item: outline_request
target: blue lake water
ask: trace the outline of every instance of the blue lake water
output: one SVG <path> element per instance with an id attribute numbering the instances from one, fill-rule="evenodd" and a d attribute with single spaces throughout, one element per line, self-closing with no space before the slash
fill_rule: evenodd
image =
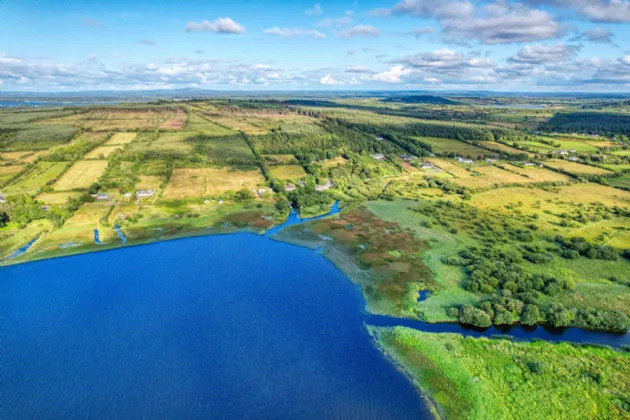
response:
<path id="1" fill-rule="evenodd" d="M 411 383 L 375 347 L 363 324 L 366 316 L 360 291 L 317 252 L 246 233 L 182 239 L 0 268 L 1 351 L 0 390 L 2 397 L 2 419 L 166 418 L 209 419 L 216 418 L 283 419 L 292 418 L 397 419 L 429 417 L 421 399 Z"/>

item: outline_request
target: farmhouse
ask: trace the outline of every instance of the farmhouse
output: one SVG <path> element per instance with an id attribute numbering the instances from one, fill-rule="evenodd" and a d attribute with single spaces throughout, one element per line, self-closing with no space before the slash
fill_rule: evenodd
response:
<path id="1" fill-rule="evenodd" d="M 536 165 L 532 162 L 525 162 L 524 161 L 523 166 L 534 166 Z"/>
<path id="2" fill-rule="evenodd" d="M 493 163 L 498 161 L 498 159 L 494 158 L 486 158 L 485 161 L 489 163 Z"/>
<path id="3" fill-rule="evenodd" d="M 400 156 L 401 159 L 407 162 L 417 159 L 417 157 L 413 155 L 404 154 Z"/>
<path id="4" fill-rule="evenodd" d="M 424 164 L 423 162 L 420 166 L 421 169 L 432 169 L 436 167 L 431 163 L 427 162 L 426 162 Z"/>
<path id="5" fill-rule="evenodd" d="M 579 159 L 575 156 L 571 156 L 566 159 L 573 162 L 575 162 L 579 160 Z"/>
<path id="6" fill-rule="evenodd" d="M 139 198 L 145 198 L 152 197 L 154 194 L 154 190 L 149 189 L 147 190 L 137 190 L 136 192 L 136 196 Z"/>
<path id="7" fill-rule="evenodd" d="M 470 159 L 466 158 L 459 157 L 455 157 L 457 158 L 455 159 L 461 163 L 465 163 L 470 164 L 474 163 L 474 161 Z"/>
<path id="8" fill-rule="evenodd" d="M 0 203 L 5 203 L 6 201 L 5 195 L 1 192 L 0 193 Z"/>
<path id="9" fill-rule="evenodd" d="M 376 153 L 378 154 L 373 154 L 372 156 L 375 160 L 380 161 L 384 160 L 385 158 L 384 154 L 380 153 Z"/>
<path id="10" fill-rule="evenodd" d="M 325 191 L 329 189 L 334 185 L 332 183 L 329 179 L 325 184 L 321 185 L 316 185 L 315 188 L 316 191 Z"/>
<path id="11" fill-rule="evenodd" d="M 376 140 L 381 141 L 382 141 L 385 139 L 381 136 L 376 136 Z"/>
<path id="12" fill-rule="evenodd" d="M 265 194 L 267 193 L 271 193 L 273 191 L 269 188 L 263 188 L 259 189 L 252 189 L 252 192 L 259 197 L 261 197 Z"/>
<path id="13" fill-rule="evenodd" d="M 288 192 L 295 191 L 297 189 L 296 185 L 295 185 L 291 183 L 287 183 L 285 186 L 285 191 Z"/>
<path id="14" fill-rule="evenodd" d="M 99 200 L 106 200 L 109 198 L 108 194 L 104 193 L 100 193 L 98 194 L 93 194 L 91 195 L 94 199 Z"/>

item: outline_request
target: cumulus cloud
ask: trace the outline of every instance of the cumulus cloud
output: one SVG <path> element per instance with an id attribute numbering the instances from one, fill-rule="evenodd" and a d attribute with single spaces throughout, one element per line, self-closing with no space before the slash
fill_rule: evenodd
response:
<path id="1" fill-rule="evenodd" d="M 481 6 L 477 6 L 469 0 L 449 0 L 445 1 L 423 0 L 401 0 L 397 5 L 390 9 L 377 9 L 373 13 L 380 16 L 401 15 L 409 15 L 422 18 L 434 18 L 438 20 L 443 35 L 448 42 L 475 41 L 486 44 L 501 44 L 537 41 L 554 38 L 562 34 L 563 26 L 556 22 L 548 12 L 538 9 L 530 9 L 519 3 L 509 3 L 499 1 Z"/>
<path id="2" fill-rule="evenodd" d="M 556 63 L 568 60 L 570 58 L 574 57 L 579 51 L 579 47 L 575 45 L 568 45 L 561 43 L 553 45 L 545 45 L 539 44 L 526 46 L 521 49 L 514 55 L 507 60 L 512 63 L 531 64 Z"/>
<path id="3" fill-rule="evenodd" d="M 327 74 L 320 79 L 320 84 L 327 85 L 337 85 L 341 82 L 332 77 L 330 73 L 328 74 Z"/>
<path id="4" fill-rule="evenodd" d="M 374 71 L 369 68 L 365 66 L 357 65 L 348 65 L 350 66 L 346 66 L 345 71 L 351 73 L 374 73 Z"/>
<path id="5" fill-rule="evenodd" d="M 378 81 L 388 83 L 401 83 L 404 77 L 412 73 L 412 68 L 406 68 L 401 65 L 397 65 L 399 66 L 394 66 L 384 72 L 378 73 L 370 77 L 370 80 L 374 81 Z"/>
<path id="6" fill-rule="evenodd" d="M 535 4 L 545 4 L 552 5 L 557 7 L 570 8 L 575 10 L 579 13 L 593 22 L 606 23 L 611 23 L 630 22 L 630 0 L 528 0 L 528 2 Z"/>
<path id="7" fill-rule="evenodd" d="M 310 15 L 320 15 L 324 12 L 323 11 L 320 5 L 320 4 L 315 3 L 312 8 L 306 10 L 305 13 L 305 14 Z"/>
<path id="8" fill-rule="evenodd" d="M 326 38 L 326 35 L 316 30 L 304 30 L 292 28 L 281 28 L 277 27 L 270 28 L 263 30 L 263 34 L 285 37 L 290 37 L 307 36 L 319 39 L 323 39 Z"/>
<path id="9" fill-rule="evenodd" d="M 200 22 L 192 21 L 186 25 L 186 32 L 212 32 L 226 34 L 241 34 L 245 32 L 244 26 L 227 17 L 223 17 L 212 21 L 204 20 Z"/>
<path id="10" fill-rule="evenodd" d="M 606 43 L 615 45 L 612 40 L 613 35 L 608 29 L 602 28 L 596 28 L 583 32 L 571 39 L 571 41 L 575 42 L 580 41 L 584 41 L 596 43 Z"/>
<path id="11" fill-rule="evenodd" d="M 349 38 L 365 36 L 377 37 L 381 35 L 380 30 L 370 25 L 357 25 L 353 27 L 340 33 L 340 36 L 344 38 Z"/>

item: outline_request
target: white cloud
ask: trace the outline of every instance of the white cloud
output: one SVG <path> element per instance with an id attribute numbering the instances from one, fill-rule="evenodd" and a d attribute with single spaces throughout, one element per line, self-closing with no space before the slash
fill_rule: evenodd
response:
<path id="1" fill-rule="evenodd" d="M 418 28 L 410 32 L 410 34 L 415 36 L 416 38 L 420 38 L 421 36 L 433 33 L 435 30 L 433 27 L 429 26 L 430 27 L 426 27 Z"/>
<path id="2" fill-rule="evenodd" d="M 529 42 L 555 38 L 561 35 L 564 27 L 558 23 L 554 19 L 548 12 L 537 9 L 530 9 L 518 3 L 510 3 L 499 0 L 483 6 L 477 6 L 469 0 L 447 0 L 443 1 L 425 0 L 401 0 L 397 5 L 390 9 L 377 9 L 373 13 L 380 16 L 401 15 L 409 15 L 422 18 L 434 18 L 438 20 L 442 33 L 448 42 L 462 42 L 476 41 L 486 44 L 499 44 Z"/>
<path id="3" fill-rule="evenodd" d="M 344 31 L 339 35 L 344 38 L 350 38 L 362 36 L 366 36 L 377 37 L 381 35 L 380 30 L 370 25 L 358 25 Z"/>
<path id="4" fill-rule="evenodd" d="M 321 4 L 314 4 L 313 7 L 305 11 L 306 14 L 309 15 L 320 15 L 324 12 L 323 11 L 320 5 Z"/>
<path id="5" fill-rule="evenodd" d="M 277 27 L 270 28 L 263 30 L 263 34 L 285 37 L 290 37 L 307 36 L 319 39 L 323 39 L 326 38 L 326 35 L 316 30 L 304 30 L 292 28 L 281 28 Z"/>
<path id="6" fill-rule="evenodd" d="M 208 32 L 212 32 L 226 34 L 241 34 L 245 32 L 244 26 L 227 17 L 221 17 L 212 22 L 205 20 L 198 22 L 189 22 L 186 26 L 186 31 L 189 32 L 203 31 Z"/>
<path id="7" fill-rule="evenodd" d="M 579 47 L 572 45 L 568 45 L 561 43 L 553 45 L 545 45 L 539 44 L 526 46 L 521 49 L 514 55 L 507 60 L 511 62 L 527 64 L 557 63 L 568 59 L 576 55 L 579 50 Z"/>
<path id="8" fill-rule="evenodd" d="M 351 73 L 374 73 L 374 71 L 369 68 L 365 66 L 357 65 L 348 65 L 350 66 L 346 66 L 345 71 Z"/>
<path id="9" fill-rule="evenodd" d="M 411 74 L 413 70 L 405 67 L 401 65 L 396 65 L 385 71 L 374 75 L 370 77 L 370 80 L 383 82 L 388 83 L 401 83 L 404 77 Z"/>
<path id="10" fill-rule="evenodd" d="M 327 85 L 337 85 L 341 83 L 341 82 L 333 78 L 330 73 L 321 78 L 320 80 L 320 84 Z"/>

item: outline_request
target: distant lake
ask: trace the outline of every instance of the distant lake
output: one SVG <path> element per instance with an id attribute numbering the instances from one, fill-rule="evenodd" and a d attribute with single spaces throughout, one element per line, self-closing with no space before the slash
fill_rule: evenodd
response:
<path id="1" fill-rule="evenodd" d="M 208 419 L 221 418 L 274 419 L 389 419 L 430 418 L 422 400 L 410 382 L 377 349 L 365 329 L 362 297 L 359 289 L 317 252 L 248 233 L 182 239 L 0 268 L 2 327 L 0 331 L 2 417 L 7 419 L 162 418 Z"/>

